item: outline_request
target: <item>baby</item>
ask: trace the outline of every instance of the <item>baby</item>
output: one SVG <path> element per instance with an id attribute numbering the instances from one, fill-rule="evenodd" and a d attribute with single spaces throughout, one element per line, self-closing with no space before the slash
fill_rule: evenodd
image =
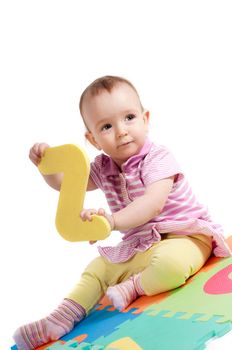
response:
<path id="1" fill-rule="evenodd" d="M 85 89 L 80 100 L 80 111 L 87 130 L 85 136 L 92 145 L 104 153 L 98 155 L 92 163 L 87 189 L 89 191 L 100 189 L 104 192 L 111 210 L 111 214 L 102 209 L 86 209 L 79 213 L 83 220 L 90 220 L 93 214 L 103 215 L 109 222 L 112 230 L 120 230 L 123 235 L 122 241 L 115 247 L 98 247 L 100 255 L 88 265 L 74 288 L 51 314 L 40 320 L 18 328 L 14 334 L 14 339 L 19 350 L 34 349 L 52 340 L 56 340 L 71 331 L 75 325 L 84 318 L 106 293 L 108 297 L 117 309 L 122 310 L 141 295 L 155 295 L 181 286 L 204 265 L 211 254 L 222 257 L 230 256 L 231 252 L 224 239 L 221 226 L 212 221 L 206 208 L 198 202 L 177 162 L 170 151 L 165 147 L 151 142 L 148 137 L 149 111 L 144 109 L 134 85 L 122 77 L 106 76 L 96 80 Z M 37 167 L 48 145 L 42 143 L 33 145 L 30 151 L 30 159 Z M 62 182 L 62 174 L 44 176 L 45 181 L 52 187 L 59 190 Z"/>

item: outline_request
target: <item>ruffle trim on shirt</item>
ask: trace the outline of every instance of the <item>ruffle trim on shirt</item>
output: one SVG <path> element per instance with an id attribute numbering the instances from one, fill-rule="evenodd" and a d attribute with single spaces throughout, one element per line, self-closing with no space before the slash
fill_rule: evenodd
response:
<path id="1" fill-rule="evenodd" d="M 137 252 L 143 252 L 150 248 L 153 244 L 158 242 L 162 239 L 160 235 L 157 231 L 152 229 L 150 234 L 145 236 L 136 234 L 129 239 L 120 242 L 117 246 L 113 247 L 112 246 L 104 247 L 99 246 L 98 249 L 100 255 L 106 258 L 111 262 L 115 263 L 119 263 L 127 261 L 133 257 Z"/>
<path id="2" fill-rule="evenodd" d="M 187 235 L 202 234 L 213 237 L 213 254 L 218 257 L 227 257 L 232 256 L 232 253 L 230 248 L 226 242 L 222 233 L 220 226 L 200 219 L 190 219 L 183 222 L 177 221 L 172 221 L 159 223 L 155 223 L 152 228 L 152 231 L 150 235 L 143 236 L 135 235 L 137 236 L 130 239 L 120 242 L 117 246 L 113 247 L 98 247 L 99 253 L 110 261 L 114 263 L 119 263 L 127 261 L 133 257 L 137 252 L 141 252 L 145 251 L 150 248 L 153 244 L 159 242 L 161 239 L 161 233 L 172 233 L 178 235 Z"/>
<path id="3" fill-rule="evenodd" d="M 232 253 L 230 248 L 226 242 L 220 225 L 215 224 L 210 222 L 199 219 L 190 219 L 183 222 L 173 221 L 158 223 L 155 225 L 157 230 L 161 233 L 172 233 L 180 235 L 204 234 L 213 238 L 213 252 L 215 256 L 220 257 L 227 257 L 232 256 Z"/>
<path id="4" fill-rule="evenodd" d="M 145 251 L 151 247 L 154 243 L 140 244 L 139 240 L 136 241 L 138 242 L 130 242 L 124 241 L 120 242 L 117 246 L 113 247 L 107 246 L 109 247 L 98 247 L 98 250 L 101 256 L 105 257 L 108 260 L 113 263 L 120 263 L 125 262 L 131 259 L 137 252 L 141 252 Z"/>

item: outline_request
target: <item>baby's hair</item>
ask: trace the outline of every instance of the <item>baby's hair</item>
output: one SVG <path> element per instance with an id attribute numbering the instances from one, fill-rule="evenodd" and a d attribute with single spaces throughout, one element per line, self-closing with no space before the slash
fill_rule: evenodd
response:
<path id="1" fill-rule="evenodd" d="M 143 111 L 143 107 L 140 100 L 139 95 L 136 89 L 130 81 L 124 78 L 117 76 L 112 76 L 108 75 L 99 78 L 93 81 L 83 92 L 80 98 L 79 107 L 84 123 L 85 123 L 85 120 L 84 120 L 82 111 L 83 101 L 86 95 L 89 94 L 93 97 L 94 96 L 98 95 L 103 91 L 107 91 L 110 93 L 113 89 L 116 86 L 121 83 L 123 83 L 129 85 L 136 93 L 139 99 L 141 106 L 141 107 Z"/>

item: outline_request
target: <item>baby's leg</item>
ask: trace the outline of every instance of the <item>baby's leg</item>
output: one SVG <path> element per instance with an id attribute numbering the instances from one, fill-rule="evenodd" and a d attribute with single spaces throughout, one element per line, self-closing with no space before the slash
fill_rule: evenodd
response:
<path id="1" fill-rule="evenodd" d="M 131 271 L 136 270 L 136 266 L 141 262 L 142 263 L 143 258 L 150 259 L 146 266 L 141 273 L 135 274 L 125 281 L 108 288 L 107 295 L 115 307 L 120 310 L 124 309 L 139 296 L 144 295 L 154 295 L 182 286 L 189 277 L 197 272 L 204 264 L 210 255 L 212 250 L 211 242 L 211 238 L 203 237 L 203 240 L 199 239 L 201 235 L 189 237 L 185 236 L 167 235 L 168 238 L 156 244 L 148 251 L 137 255 L 135 259 L 131 260 Z"/>
<path id="2" fill-rule="evenodd" d="M 193 236 L 172 235 L 167 235 L 167 239 L 162 241 L 154 247 L 151 262 L 147 268 L 142 272 L 140 277 L 141 285 L 146 295 L 154 295 L 174 289 L 184 284 L 188 278 L 196 273 L 205 263 L 211 254 L 212 250 L 211 237 L 207 240 L 203 239 L 203 240 L 196 238 Z M 201 235 L 197 236 L 201 238 Z"/>
<path id="3" fill-rule="evenodd" d="M 103 259 L 100 256 L 91 262 L 83 273 L 79 282 L 74 289 L 52 313 L 45 318 L 21 327 L 16 330 L 13 337 L 19 350 L 29 350 L 34 349 L 53 340 L 56 340 L 68 333 L 73 329 L 74 325 L 86 316 L 86 315 L 104 294 L 106 289 L 105 280 L 105 264 Z"/>
<path id="4" fill-rule="evenodd" d="M 138 274 L 133 276 L 132 276 L 127 280 L 118 284 L 115 285 L 108 288 L 106 294 L 107 296 L 111 301 L 115 308 L 121 311 L 124 309 L 136 299 L 139 297 L 137 296 L 145 295 L 145 293 L 141 286 L 140 279 L 141 273 Z"/>
<path id="5" fill-rule="evenodd" d="M 146 251 L 137 253 L 136 255 L 126 262 L 117 264 L 112 264 L 111 268 L 114 273 L 114 275 L 119 276 L 114 280 L 108 282 L 110 286 L 107 290 L 106 294 L 111 301 L 115 308 L 121 311 L 134 301 L 137 297 L 145 294 L 140 281 L 141 273 L 150 263 L 152 255 L 153 250 L 151 248 Z"/>

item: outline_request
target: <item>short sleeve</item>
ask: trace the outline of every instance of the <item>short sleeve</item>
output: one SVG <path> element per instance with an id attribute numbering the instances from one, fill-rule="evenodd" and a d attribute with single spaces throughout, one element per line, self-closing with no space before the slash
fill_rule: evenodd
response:
<path id="1" fill-rule="evenodd" d="M 175 182 L 183 177 L 180 167 L 173 155 L 166 147 L 158 145 L 153 145 L 150 151 L 145 158 L 142 165 L 141 170 L 141 174 L 142 180 L 145 186 L 149 185 L 154 182 L 161 180 L 168 177 L 176 175 Z"/>
<path id="2" fill-rule="evenodd" d="M 90 163 L 90 176 L 98 188 L 102 189 L 103 187 L 102 182 L 103 182 L 101 174 L 102 172 L 102 156 L 100 155 L 96 157 L 94 161 Z"/>

